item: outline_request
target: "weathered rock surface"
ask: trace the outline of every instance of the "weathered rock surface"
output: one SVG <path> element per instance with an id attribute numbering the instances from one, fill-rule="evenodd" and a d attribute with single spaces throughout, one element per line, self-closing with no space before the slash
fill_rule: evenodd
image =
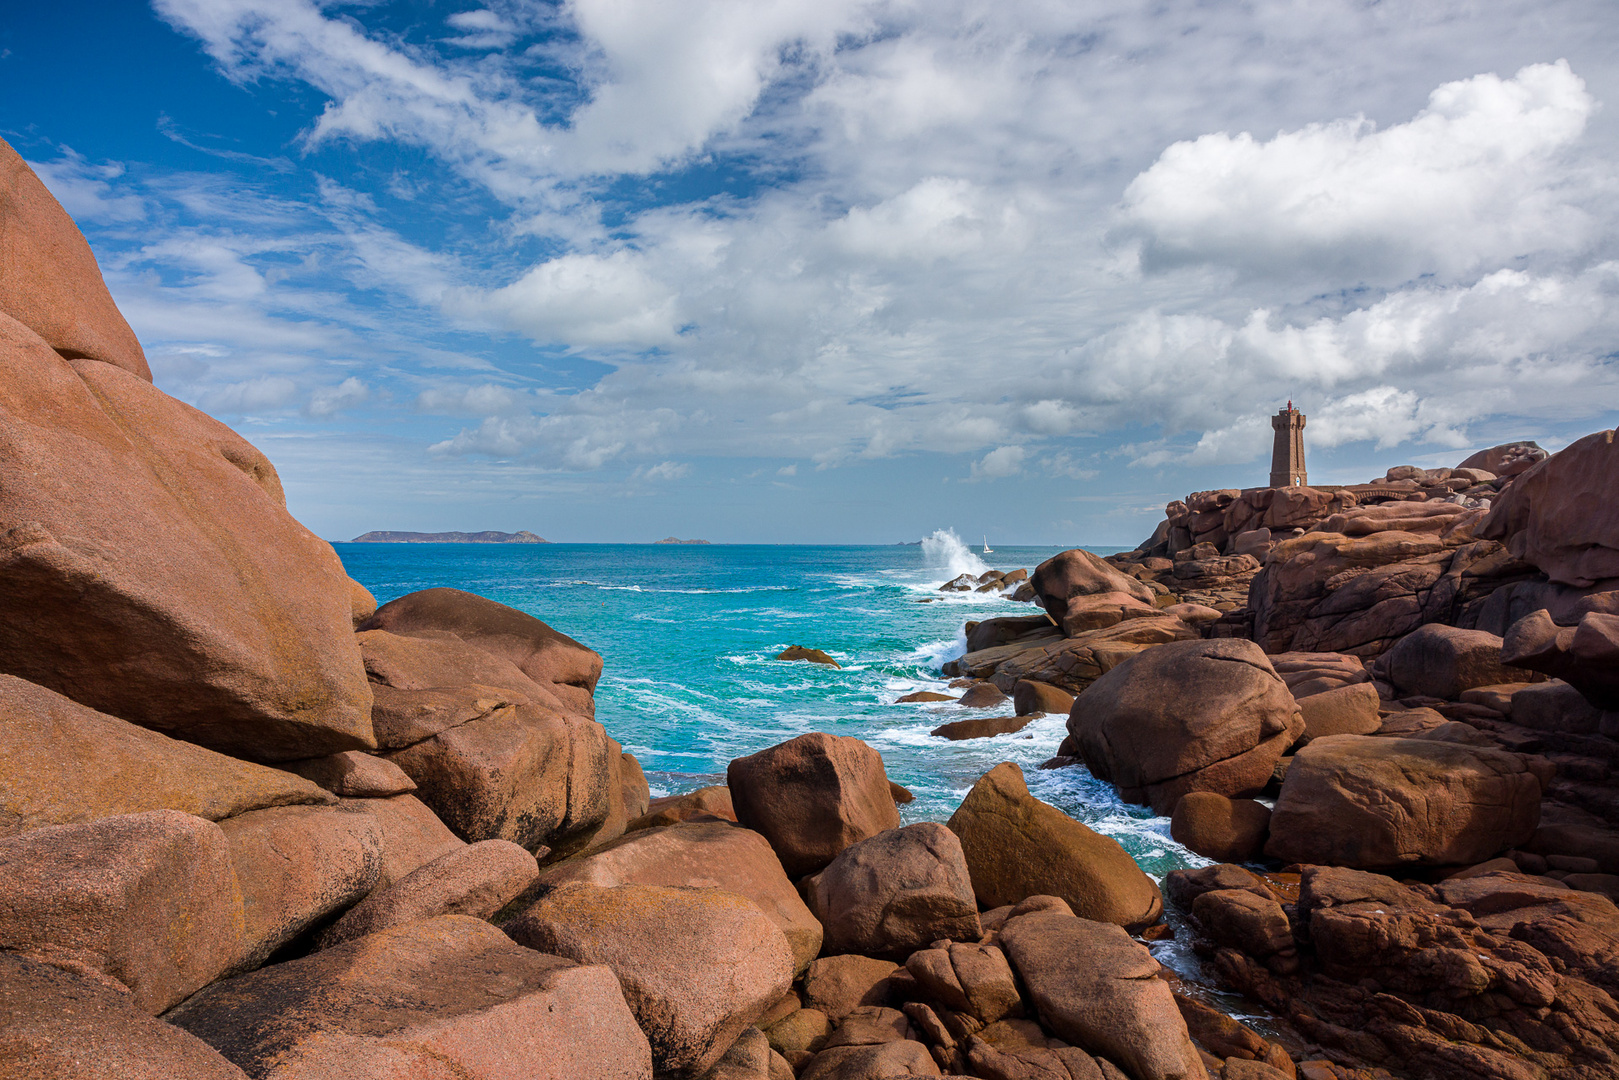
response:
<path id="1" fill-rule="evenodd" d="M 1615 430 L 1589 434 L 1523 472 L 1499 497 L 1477 532 L 1480 537 L 1504 543 L 1511 553 L 1537 567 L 1555 583 L 1580 587 L 1619 577 L 1619 506 L 1613 495 L 1619 488 L 1619 446 L 1615 446 Z"/>
<path id="2" fill-rule="evenodd" d="M 769 1080 L 769 1070 L 771 1049 L 768 1039 L 759 1029 L 751 1027 L 744 1030 L 735 1042 L 705 1076 L 704 1080 Z"/>
<path id="3" fill-rule="evenodd" d="M 808 966 L 803 979 L 803 1003 L 805 1011 L 814 1011 L 829 1019 L 831 1025 L 839 1023 L 856 1008 L 868 1006 L 885 1006 L 892 1003 L 893 977 L 902 968 L 890 961 L 852 954 L 842 954 L 818 958 Z"/>
<path id="4" fill-rule="evenodd" d="M 284 807 L 251 812 L 222 823 L 241 894 L 243 918 L 242 948 L 233 967 L 240 971 L 261 965 L 279 948 L 363 898 L 377 885 L 381 870 L 381 837 L 375 818 L 349 805 L 337 807 Z"/>
<path id="5" fill-rule="evenodd" d="M 661 1076 L 699 1077 L 714 1065 L 739 1036 L 788 990 L 792 977 L 791 955 L 782 931 L 745 898 L 718 890 L 632 885 L 609 887 L 575 884 L 552 891 L 505 926 L 513 940 L 541 952 L 612 968 L 623 988 L 624 996 L 651 1045 L 654 1067 Z"/>
<path id="6" fill-rule="evenodd" d="M 1015 711 L 1019 716 L 1046 713 L 1066 715 L 1072 707 L 1075 696 L 1059 688 L 1042 683 L 1024 679 L 1014 685 L 1012 693 Z"/>
<path id="7" fill-rule="evenodd" d="M 90 823 L 49 826 L 0 841 L 0 950 L 21 953 L 129 989 L 133 1007 L 155 1015 L 224 974 L 239 955 L 243 925 L 242 904 L 227 842 L 219 826 L 179 811 L 158 810 L 104 818 Z"/>
<path id="8" fill-rule="evenodd" d="M 1155 616 L 1128 620 L 1111 627 L 1082 633 L 1071 638 L 997 658 L 986 652 L 982 662 L 976 661 L 975 654 L 969 654 L 956 662 L 961 674 L 990 679 L 1004 690 L 1011 691 L 1020 680 L 1042 682 L 1077 696 L 1103 674 L 1143 649 L 1167 642 L 1189 640 L 1198 637 L 1197 632 L 1178 618 Z"/>
<path id="9" fill-rule="evenodd" d="M 1399 640 L 1382 658 L 1380 665 L 1389 681 L 1404 694 L 1458 700 L 1464 691 L 1478 687 L 1524 680 L 1528 672 L 1504 664 L 1501 659 L 1502 639 L 1490 633 L 1434 623 L 1422 626 Z"/>
<path id="10" fill-rule="evenodd" d="M 1309 696 L 1370 681 L 1371 677 L 1359 656 L 1341 653 L 1289 652 L 1269 655 L 1272 666 L 1298 700 L 1302 701 Z"/>
<path id="11" fill-rule="evenodd" d="M 844 849 L 825 869 L 804 883 L 804 896 L 825 930 L 824 951 L 836 954 L 849 953 L 900 960 L 938 939 L 975 940 L 982 935 L 974 893 L 960 841 L 948 828 L 935 822 L 923 822 L 881 833 Z"/>
<path id="12" fill-rule="evenodd" d="M 539 874 L 535 856 L 517 845 L 502 840 L 486 840 L 455 850 L 419 868 L 392 885 L 374 891 L 319 935 L 318 946 L 325 949 L 381 930 L 440 915 L 460 915 L 487 920 L 520 895 Z"/>
<path id="13" fill-rule="evenodd" d="M 837 668 L 841 667 L 831 655 L 821 649 L 796 645 L 792 645 L 775 655 L 775 659 L 785 661 L 802 661 Z"/>
<path id="14" fill-rule="evenodd" d="M 799 1080 L 879 1080 L 885 1078 L 912 1076 L 940 1076 L 939 1068 L 919 1041 L 899 1040 L 882 1044 L 833 1048 L 820 1051 L 799 1075 Z"/>
<path id="15" fill-rule="evenodd" d="M 243 812 L 272 806 L 331 802 L 331 798 L 313 784 L 283 772 L 222 755 L 90 709 L 43 687 L 7 675 L 0 680 L 0 836 L 35 828 L 158 809 L 172 809 L 216 821 Z"/>
<path id="16" fill-rule="evenodd" d="M 1380 714 L 1381 700 L 1375 688 L 1368 682 L 1360 682 L 1321 692 L 1298 699 L 1304 727 L 1298 741 L 1305 743 L 1316 738 L 1339 734 L 1368 735 L 1378 731 L 1382 723 Z"/>
<path id="17" fill-rule="evenodd" d="M 1008 700 L 1008 695 L 992 683 L 978 683 L 966 689 L 957 702 L 965 708 L 986 708 L 1000 705 Z"/>
<path id="18" fill-rule="evenodd" d="M 97 1080 L 114 1077 L 126 1080 L 245 1080 L 245 1074 L 200 1040 L 133 1007 L 127 995 L 68 972 L 12 954 L 0 953 L 0 1074 L 20 1080 Z"/>
<path id="19" fill-rule="evenodd" d="M 1591 612 L 1584 614 L 1574 626 L 1557 626 L 1548 610 L 1541 609 L 1522 618 L 1508 630 L 1502 649 L 1502 661 L 1554 676 L 1572 685 L 1594 706 L 1603 710 L 1619 710 L 1619 615 Z"/>
<path id="20" fill-rule="evenodd" d="M 736 817 L 728 786 L 713 785 L 680 795 L 651 799 L 645 812 L 630 822 L 626 831 L 634 831 L 696 820 L 706 821 L 719 820 L 735 821 Z"/>
<path id="21" fill-rule="evenodd" d="M 374 746 L 369 717 L 371 698 L 353 638 L 347 576 L 332 549 L 286 514 L 273 468 L 257 450 L 222 424 L 167 396 L 136 374 L 93 360 L 66 361 L 24 326 L 0 314 L 0 458 L 12 464 L 0 501 L 0 668 L 109 714 L 239 757 L 276 761 Z"/>
<path id="22" fill-rule="evenodd" d="M 1119 844 L 1030 795 L 1020 767 L 1008 762 L 994 767 L 977 782 L 947 824 L 960 839 L 979 907 L 988 910 L 1038 895 L 1058 896 L 1082 917 L 1138 929 L 1156 922 L 1163 908 L 1158 888 L 1139 868 Z"/>
<path id="23" fill-rule="evenodd" d="M 1022 979 L 1045 1026 L 1070 1043 L 1115 1062 L 1138 1080 L 1203 1080 L 1205 1073 L 1168 984 L 1154 977 L 1160 968 L 1146 948 L 1136 943 L 1119 927 L 1053 912 L 1037 912 L 1010 919 L 1000 933 L 1003 946 Z"/>
<path id="24" fill-rule="evenodd" d="M 1001 948 L 982 944 L 954 942 L 916 952 L 906 961 L 906 967 L 924 996 L 952 1011 L 973 1017 L 982 1024 L 991 1024 L 1009 1017 L 1023 1017 L 1024 1004 L 1012 971 Z"/>
<path id="25" fill-rule="evenodd" d="M 1221 862 L 1244 862 L 1258 859 L 1262 856 L 1269 829 L 1271 810 L 1263 804 L 1250 799 L 1233 800 L 1213 792 L 1192 792 L 1180 798 L 1173 812 L 1170 829 L 1172 838 L 1199 855 Z"/>
<path id="26" fill-rule="evenodd" d="M 386 797 L 416 791 L 416 784 L 393 763 L 383 758 L 357 751 L 348 751 L 339 754 L 284 763 L 279 767 L 304 778 L 335 795 L 354 798 L 369 798 Z"/>
<path id="27" fill-rule="evenodd" d="M 326 1077 L 419 1077 L 434 1080 L 652 1080 L 649 1048 L 611 970 L 525 949 L 480 920 L 446 915 L 379 932 L 325 951 L 216 983 L 168 1014 L 167 1019 L 208 1043 L 251 1076 L 277 1080 L 314 1080 Z"/>
<path id="28" fill-rule="evenodd" d="M 361 809 L 370 814 L 377 824 L 380 853 L 378 888 L 385 887 L 435 859 L 466 846 L 432 811 L 412 795 L 406 794 L 384 798 L 345 800 L 345 805 Z"/>
<path id="29" fill-rule="evenodd" d="M 574 882 L 603 886 L 630 884 L 718 888 L 747 898 L 782 930 L 793 954 L 795 971 L 802 971 L 822 950 L 823 930 L 786 875 L 772 849 L 760 834 L 733 824 L 706 822 L 634 831 L 596 851 L 543 869 L 536 883 L 537 891 L 556 888 Z"/>
<path id="30" fill-rule="evenodd" d="M 979 717 L 947 723 L 931 730 L 929 735 L 953 741 L 993 737 L 999 735 L 1016 733 L 1026 727 L 1035 718 L 1027 715 L 1013 716 Z"/>
<path id="31" fill-rule="evenodd" d="M 1456 470 L 1476 469 L 1501 477 L 1517 476 L 1547 458 L 1547 452 L 1532 441 L 1503 444 L 1476 452 L 1460 463 Z"/>
<path id="32" fill-rule="evenodd" d="M 1418 739 L 1344 735 L 1317 739 L 1294 755 L 1271 818 L 1267 854 L 1284 861 L 1370 868 L 1416 863 L 1462 865 L 1480 862 L 1530 839 L 1539 820 L 1542 779 L 1531 770 L 1532 759 L 1503 751 Z"/>
<path id="33" fill-rule="evenodd" d="M 809 733 L 730 763 L 726 776 L 739 822 L 763 835 L 775 850 L 789 876 L 796 878 L 823 869 L 836 855 L 851 844 L 899 826 L 900 822 L 880 754 L 856 738 Z"/>
<path id="34" fill-rule="evenodd" d="M 1072 630 L 1067 627 L 1071 606 L 1077 623 L 1085 623 L 1086 599 L 1094 595 L 1117 593 L 1151 608 L 1154 600 L 1153 593 L 1142 583 L 1121 573 L 1100 557 L 1080 548 L 1063 552 L 1040 564 L 1028 580 L 1045 611 L 1070 635 L 1097 627 L 1090 625 L 1076 625 Z"/>
<path id="35" fill-rule="evenodd" d="M 571 711 L 594 717 L 593 691 L 602 671 L 602 659 L 597 653 L 524 612 L 474 594 L 450 588 L 432 588 L 405 595 L 381 607 L 363 629 L 380 629 L 407 636 L 423 631 L 452 633 L 468 644 L 511 663 L 532 680 L 545 687 Z"/>
<path id="36" fill-rule="evenodd" d="M 63 357 L 96 360 L 115 365 L 150 383 L 151 373 L 139 341 L 113 302 L 91 250 L 76 225 L 14 149 L 0 139 L 0 311 L 28 327 Z"/>
<path id="37" fill-rule="evenodd" d="M 1076 699 L 1067 726 L 1088 768 L 1099 778 L 1114 783 L 1126 801 L 1150 803 L 1158 814 L 1169 814 L 1181 796 L 1193 791 L 1212 791 L 1226 796 L 1255 795 L 1268 783 L 1276 762 L 1305 727 L 1296 701 L 1256 645 L 1236 638 L 1172 643 L 1142 652 L 1113 668 Z"/>

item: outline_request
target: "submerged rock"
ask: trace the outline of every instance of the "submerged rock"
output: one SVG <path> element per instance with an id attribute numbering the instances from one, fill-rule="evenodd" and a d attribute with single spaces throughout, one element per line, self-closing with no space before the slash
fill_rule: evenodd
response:
<path id="1" fill-rule="evenodd" d="M 805 661 L 835 668 L 842 667 L 831 655 L 820 649 L 794 645 L 785 649 L 776 655 L 775 659 L 783 661 Z"/>

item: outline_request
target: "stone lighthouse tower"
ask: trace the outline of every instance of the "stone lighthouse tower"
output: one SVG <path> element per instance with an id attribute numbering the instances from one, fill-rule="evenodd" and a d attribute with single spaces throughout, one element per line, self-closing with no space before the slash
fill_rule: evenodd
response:
<path id="1" fill-rule="evenodd" d="M 1303 443 L 1303 431 L 1306 421 L 1306 416 L 1294 408 L 1290 399 L 1286 408 L 1272 417 L 1271 423 L 1275 433 L 1270 483 L 1271 487 L 1308 486 Z"/>

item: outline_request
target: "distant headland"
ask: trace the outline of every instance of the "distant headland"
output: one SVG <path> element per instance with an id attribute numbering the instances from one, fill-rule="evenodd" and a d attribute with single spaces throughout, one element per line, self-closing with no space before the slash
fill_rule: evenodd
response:
<path id="1" fill-rule="evenodd" d="M 527 530 L 510 533 L 495 531 L 430 533 L 402 531 L 371 531 L 356 537 L 350 542 L 359 543 L 497 543 L 542 544 L 551 542 Z"/>
<path id="2" fill-rule="evenodd" d="M 656 544 L 676 544 L 699 545 L 707 545 L 711 542 L 703 539 L 681 539 L 672 536 L 653 542 Z"/>

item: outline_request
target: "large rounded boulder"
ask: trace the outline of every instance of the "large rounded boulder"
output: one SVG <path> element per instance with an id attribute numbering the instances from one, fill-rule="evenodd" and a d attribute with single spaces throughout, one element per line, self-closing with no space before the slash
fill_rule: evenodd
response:
<path id="1" fill-rule="evenodd" d="M 1549 765 L 1537 774 L 1534 759 L 1504 751 L 1449 742 L 1372 736 L 1340 735 L 1317 739 L 1294 755 L 1271 817 L 1266 854 L 1286 862 L 1365 868 L 1385 868 L 1414 863 L 1441 865 L 1476 864 L 1529 841 L 1538 825 L 1543 782 L 1550 779 Z"/>
<path id="2" fill-rule="evenodd" d="M 1154 604 L 1154 594 L 1145 584 L 1124 574 L 1098 556 L 1082 549 L 1071 549 L 1040 563 L 1028 581 L 1041 605 L 1067 636 L 1115 624 L 1127 617 L 1126 608 L 1141 608 L 1150 614 Z M 1096 596 L 1111 600 L 1111 621 L 1098 621 Z"/>
<path id="3" fill-rule="evenodd" d="M 1478 687 L 1524 681 L 1529 675 L 1524 669 L 1511 667 L 1502 662 L 1503 639 L 1485 631 L 1464 629 L 1437 623 L 1422 626 L 1399 640 L 1380 662 L 1389 682 L 1405 694 L 1457 700 L 1464 691 Z"/>
<path id="4" fill-rule="evenodd" d="M 1237 638 L 1172 642 L 1140 652 L 1104 674 L 1076 699 L 1067 727 L 1091 773 L 1114 784 L 1126 801 L 1150 803 L 1157 814 L 1170 814 L 1180 797 L 1192 791 L 1211 791 L 1230 797 L 1257 794 L 1270 779 L 1276 762 L 1305 728 L 1299 705 L 1257 645 Z"/>
<path id="5" fill-rule="evenodd" d="M 823 871 L 805 881 L 804 890 L 811 908 L 825 929 L 825 951 L 834 954 L 856 954 L 901 960 L 938 939 L 977 940 L 982 934 L 971 879 L 958 837 L 937 822 L 923 822 L 884 832 L 847 848 Z"/>
<path id="6" fill-rule="evenodd" d="M 726 777 L 739 823 L 762 834 L 776 851 L 787 873 L 795 879 L 822 870 L 846 847 L 901 824 L 880 754 L 859 739 L 813 732 L 730 762 Z"/>
<path id="7" fill-rule="evenodd" d="M 62 357 L 95 360 L 117 366 L 150 383 L 151 373 L 138 339 L 117 308 L 105 284 L 91 249 L 74 222 L 11 145 L 0 139 L 0 310 L 31 329 Z"/>
<path id="8" fill-rule="evenodd" d="M 274 468 L 257 449 L 214 419 L 164 394 L 136 373 L 96 360 L 66 360 L 23 324 L 0 313 L 0 460 L 8 464 L 0 496 L 0 670 L 56 691 L 94 709 L 233 756 L 267 763 L 372 747 L 371 696 L 354 638 L 349 580 L 333 549 L 287 514 Z"/>
<path id="9" fill-rule="evenodd" d="M 1619 460 L 1615 429 L 1589 434 L 1523 472 L 1494 502 L 1490 513 L 1476 529 L 1477 537 L 1502 542 L 1513 555 L 1539 568 L 1554 583 L 1583 588 L 1619 576 Z"/>
<path id="10" fill-rule="evenodd" d="M 1118 842 L 1100 834 L 1030 794 L 1019 766 L 1005 761 L 981 777 L 947 823 L 959 838 L 979 906 L 986 910 L 1018 903 L 1031 896 L 1057 896 L 1082 918 L 1139 929 L 1157 922 L 1163 908 L 1158 886 L 1144 874 Z"/>

